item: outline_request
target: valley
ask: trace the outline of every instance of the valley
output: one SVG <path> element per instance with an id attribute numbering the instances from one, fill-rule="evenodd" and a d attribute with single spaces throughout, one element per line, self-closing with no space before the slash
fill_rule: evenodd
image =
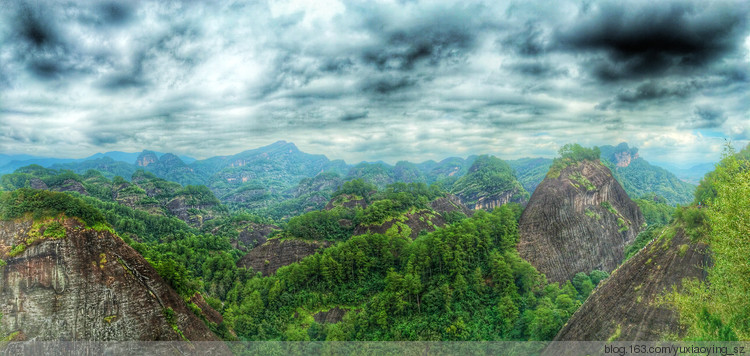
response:
<path id="1" fill-rule="evenodd" d="M 415 163 L 363 163 L 352 165 L 299 151 L 292 143 L 281 142 L 234 155 L 186 162 L 176 155 L 142 151 L 131 164 L 106 155 L 86 161 L 24 166 L 0 178 L 0 252 L 2 256 L 2 297 L 0 331 L 10 340 L 285 340 L 290 341 L 387 340 L 659 340 L 668 336 L 704 335 L 744 337 L 746 331 L 712 307 L 705 312 L 728 321 L 715 331 L 704 330 L 700 321 L 688 318 L 680 312 L 694 307 L 703 284 L 718 278 L 734 278 L 711 268 L 724 262 L 718 253 L 725 242 L 712 234 L 728 231 L 716 224 L 739 211 L 721 209 L 710 202 L 729 200 L 742 205 L 749 195 L 727 195 L 728 183 L 747 172 L 748 147 L 737 153 L 729 152 L 714 172 L 706 176 L 697 190 L 660 168 L 649 164 L 626 144 L 588 148 L 575 144 L 564 145 L 555 159 L 504 160 L 487 155 Z M 83 304 L 100 306 L 88 313 Z"/>

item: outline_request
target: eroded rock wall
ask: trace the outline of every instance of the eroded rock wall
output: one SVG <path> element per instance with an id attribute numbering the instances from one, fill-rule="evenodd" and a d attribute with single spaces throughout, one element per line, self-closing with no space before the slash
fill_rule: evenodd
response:
<path id="1" fill-rule="evenodd" d="M 17 332 L 23 333 L 27 339 L 46 340 L 85 340 L 108 341 L 143 340 L 219 340 L 188 308 L 184 301 L 161 278 L 146 260 L 111 232 L 86 229 L 75 219 L 65 219 L 63 223 L 66 236 L 59 238 L 43 237 L 31 221 L 0 221 L 0 255 L 5 263 L 0 269 L 0 310 L 4 316 L 0 319 L 0 334 L 7 335 Z M 18 245 L 27 245 L 23 252 L 18 253 Z"/>
<path id="2" fill-rule="evenodd" d="M 624 248 L 634 240 L 645 222 L 637 205 L 629 198 L 624 190 L 613 177 L 611 171 L 600 163 L 592 161 L 584 161 L 570 165 L 562 170 L 558 177 L 548 177 L 537 187 L 521 217 L 519 225 L 520 241 L 518 246 L 519 254 L 533 265 L 552 282 L 560 282 L 572 279 L 578 271 L 587 273 L 597 269 L 610 272 L 624 259 Z"/>
<path id="3" fill-rule="evenodd" d="M 666 305 L 657 303 L 658 297 L 675 289 L 680 290 L 684 278 L 704 280 L 706 276 L 705 267 L 711 264 L 706 244 L 691 241 L 680 228 L 672 238 L 657 238 L 615 271 L 606 281 L 602 282 L 594 292 L 569 320 L 556 337 L 556 341 L 631 341 L 635 340 L 650 341 L 664 340 L 667 335 L 682 335 L 683 330 L 679 326 L 678 314 Z"/>

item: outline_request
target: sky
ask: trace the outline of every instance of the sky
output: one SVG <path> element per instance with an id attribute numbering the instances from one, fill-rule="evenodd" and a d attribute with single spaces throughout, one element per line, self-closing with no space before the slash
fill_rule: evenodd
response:
<path id="1" fill-rule="evenodd" d="M 536 156 L 553 157 L 560 146 L 573 141 L 589 146 L 628 143 L 650 161 L 683 164 L 716 161 L 726 140 L 741 148 L 750 141 L 750 2 L 746 1 L 404 1 L 118 1 L 30 1 L 0 0 L 0 153 L 79 158 L 98 152 L 156 150 L 203 158 L 236 153 L 286 139 L 302 150 L 348 161 L 417 161 L 486 153 L 509 159 Z"/>

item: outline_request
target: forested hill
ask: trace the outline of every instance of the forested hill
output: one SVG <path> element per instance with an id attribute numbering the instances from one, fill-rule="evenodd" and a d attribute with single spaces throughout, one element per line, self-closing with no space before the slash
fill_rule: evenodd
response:
<path id="1" fill-rule="evenodd" d="M 681 180 L 672 173 L 663 168 L 652 165 L 639 156 L 637 148 L 628 146 L 626 142 L 615 146 L 601 146 L 601 159 L 612 171 L 616 179 L 621 183 L 628 194 L 633 199 L 642 197 L 651 194 L 655 194 L 664 198 L 672 205 L 687 204 L 693 200 L 694 185 Z"/>
<path id="2" fill-rule="evenodd" d="M 442 217 L 452 223 L 441 228 L 430 226 L 416 233 L 400 218 L 414 215 L 413 228 L 420 228 L 422 218 L 427 222 L 430 212 L 445 209 L 435 201 L 445 198 L 439 188 L 418 183 L 392 185 L 381 191 L 361 180 L 346 184 L 334 195 L 341 197 L 330 210 L 310 213 L 292 220 L 270 239 L 283 242 L 292 239 L 332 239 L 324 250 L 283 267 L 266 277 L 237 265 L 244 252 L 231 245 L 242 222 L 262 222 L 261 218 L 245 214 L 210 220 L 200 231 L 175 218 L 134 209 L 116 201 L 107 200 L 108 194 L 101 194 L 101 199 L 87 193 L 100 183 L 78 181 L 68 172 L 64 180 L 40 167 L 8 177 L 7 181 L 19 182 L 25 179 L 54 188 L 72 185 L 86 189 L 83 193 L 74 190 L 55 192 L 25 188 L 0 193 L 0 219 L 11 221 L 23 215 L 33 220 L 66 216 L 114 233 L 132 246 L 175 291 L 187 301 L 190 309 L 213 331 L 225 339 L 256 340 L 550 340 L 605 274 L 598 272 L 561 285 L 547 283 L 544 277 L 519 257 L 514 247 L 518 239 L 517 220 L 521 209 L 506 204 L 490 213 L 480 211 L 467 218 L 460 210 L 444 210 Z M 20 245 L 7 247 L 13 256 L 36 253 L 44 231 Z M 118 266 L 121 261 L 104 249 L 97 258 L 97 266 Z M 375 226 L 392 221 L 387 230 L 357 232 L 354 226 Z M 346 197 L 365 199 L 366 209 L 356 205 L 347 211 Z M 116 311 L 104 321 L 117 327 L 123 325 Z M 86 179 L 104 182 L 106 178 L 91 171 Z M 15 310 L 5 318 L 23 317 L 27 310 Z M 150 180 L 147 172 L 139 172 L 133 181 Z M 55 239 L 56 230 L 49 229 L 49 239 Z M 338 232 L 319 234 L 320 228 Z M 171 321 L 172 313 L 167 310 L 164 315 Z M 167 188 L 154 184 L 154 191 Z M 221 313 L 212 316 L 211 307 Z"/>
<path id="3" fill-rule="evenodd" d="M 228 156 L 218 156 L 197 161 L 189 157 L 148 151 L 137 153 L 112 152 L 95 155 L 83 160 L 64 160 L 38 161 L 58 170 L 69 170 L 82 175 L 91 169 L 101 172 L 104 177 L 112 179 L 118 176 L 128 179 L 138 170 L 149 172 L 160 178 L 186 185 L 205 185 L 226 205 L 233 209 L 247 209 L 276 218 L 283 218 L 322 208 L 343 181 L 361 178 L 381 188 L 396 182 L 438 184 L 447 191 L 456 190 L 453 185 L 466 175 L 478 156 L 463 158 L 453 157 L 438 161 L 427 161 L 420 163 L 401 161 L 392 166 L 383 162 L 348 164 L 341 160 L 330 160 L 325 156 L 302 152 L 292 142 L 279 141 L 270 145 Z M 651 165 L 637 155 L 637 150 L 621 143 L 619 146 L 602 146 L 602 159 L 632 198 L 656 195 L 665 198 L 671 205 L 689 202 L 694 187 L 680 180 L 665 170 Z M 524 158 L 506 161 L 525 191 L 531 194 L 544 177 L 552 161 L 545 158 Z M 24 156 L 6 156 L 7 160 Z"/>

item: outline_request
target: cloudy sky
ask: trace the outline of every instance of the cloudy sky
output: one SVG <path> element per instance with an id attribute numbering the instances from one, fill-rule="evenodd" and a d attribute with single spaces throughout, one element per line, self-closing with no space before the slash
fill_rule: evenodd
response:
<path id="1" fill-rule="evenodd" d="M 204 157 L 235 153 L 281 140 L 293 141 L 304 151 L 347 160 L 418 161 L 487 152 L 505 158 L 554 155 L 559 146 L 572 141 L 592 146 L 630 142 L 649 160 L 684 164 L 716 160 L 726 138 L 743 147 L 750 138 L 750 1 L 516 1 L 512 2 L 430 1 L 227 1 L 215 2 L 121 1 L 0 1 L 0 153 L 80 158 L 97 152 L 155 150 Z"/>

